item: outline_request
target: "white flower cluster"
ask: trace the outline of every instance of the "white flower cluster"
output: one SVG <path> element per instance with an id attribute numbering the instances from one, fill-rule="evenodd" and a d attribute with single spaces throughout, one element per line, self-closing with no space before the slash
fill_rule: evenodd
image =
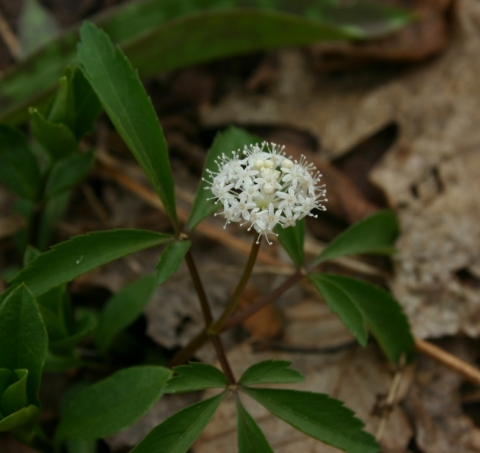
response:
<path id="1" fill-rule="evenodd" d="M 321 203 L 327 201 L 324 185 L 318 185 L 321 175 L 312 164 L 306 162 L 303 155 L 299 161 L 287 158 L 283 151 L 284 147 L 271 143 L 264 142 L 260 145 L 255 144 L 238 151 L 233 151 L 231 157 L 224 154 L 216 161 L 218 172 L 208 171 L 211 178 L 209 189 L 213 192 L 215 203 L 221 202 L 224 208 L 221 213 L 226 219 L 225 227 L 230 222 L 242 222 L 241 225 L 249 224 L 248 230 L 253 228 L 259 233 L 258 241 L 263 234 L 269 243 L 268 236 L 279 223 L 283 228 L 294 226 L 296 221 L 307 216 L 317 217 L 310 212 L 314 209 L 327 210 Z"/>

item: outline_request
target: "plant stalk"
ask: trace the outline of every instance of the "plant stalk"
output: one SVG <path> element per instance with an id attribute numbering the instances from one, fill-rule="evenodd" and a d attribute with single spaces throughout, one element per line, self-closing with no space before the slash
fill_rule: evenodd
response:
<path id="1" fill-rule="evenodd" d="M 271 293 L 261 298 L 249 307 L 241 312 L 237 315 L 232 317 L 219 327 L 220 332 L 228 330 L 254 314 L 279 297 L 303 278 L 304 274 L 303 270 L 298 270 L 293 274 L 281 285 Z M 199 349 L 206 343 L 208 336 L 205 328 L 203 331 L 190 341 L 191 342 L 176 354 L 171 363 L 175 364 L 180 364 L 186 362 Z"/>
<path id="2" fill-rule="evenodd" d="M 217 335 L 221 332 L 222 328 L 225 323 L 235 311 L 245 288 L 249 280 L 255 264 L 261 244 L 261 237 L 258 241 L 255 236 L 254 239 L 247 262 L 242 275 L 237 286 L 220 318 L 211 325 L 208 330 L 211 335 Z"/>
<path id="3" fill-rule="evenodd" d="M 189 250 L 186 255 L 185 259 L 200 302 L 202 311 L 206 326 L 205 332 L 213 322 L 213 318 L 208 300 L 196 266 L 190 250 Z M 218 359 L 226 376 L 231 384 L 236 384 L 236 380 L 227 358 L 224 348 L 218 335 L 207 335 L 212 342 L 217 354 Z"/>
<path id="4" fill-rule="evenodd" d="M 280 297 L 284 293 L 303 278 L 304 274 L 302 270 L 297 270 L 297 271 L 272 292 L 261 298 L 244 310 L 229 319 L 222 325 L 220 327 L 221 332 L 229 329 L 240 323 Z"/>

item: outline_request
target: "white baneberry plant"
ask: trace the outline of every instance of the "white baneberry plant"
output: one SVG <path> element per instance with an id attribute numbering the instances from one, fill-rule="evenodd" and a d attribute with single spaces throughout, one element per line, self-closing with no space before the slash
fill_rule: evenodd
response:
<path id="1" fill-rule="evenodd" d="M 209 186 L 216 204 L 221 203 L 223 207 L 222 215 L 226 218 L 225 226 L 232 222 L 242 222 L 241 225 L 249 224 L 248 230 L 253 228 L 258 234 L 257 243 L 263 235 L 270 244 L 268 236 L 274 233 L 277 224 L 284 228 L 295 226 L 296 221 L 308 216 L 317 217 L 311 212 L 315 209 L 327 210 L 322 203 L 327 202 L 325 185 L 319 184 L 322 175 L 318 172 L 313 164 L 306 161 L 303 155 L 299 161 L 285 155 L 283 146 L 273 143 L 264 143 L 245 146 L 243 150 L 232 151 L 229 155 L 224 153 L 215 162 L 219 171 L 206 170 L 210 177 Z"/>

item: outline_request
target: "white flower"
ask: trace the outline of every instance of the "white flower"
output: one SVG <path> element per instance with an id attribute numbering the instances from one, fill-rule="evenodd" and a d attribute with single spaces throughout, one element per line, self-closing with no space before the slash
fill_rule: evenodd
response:
<path id="1" fill-rule="evenodd" d="M 274 233 L 274 228 L 280 224 L 283 228 L 294 226 L 296 221 L 307 216 L 317 217 L 311 212 L 315 209 L 326 210 L 324 205 L 326 192 L 324 185 L 319 185 L 321 174 L 317 172 L 313 164 L 307 162 L 304 156 L 298 161 L 286 157 L 283 151 L 284 147 L 276 144 L 264 142 L 260 145 L 256 144 L 231 153 L 231 158 L 224 154 L 216 161 L 218 172 L 208 171 L 211 179 L 208 180 L 215 203 L 221 202 L 225 209 L 221 213 L 226 219 L 225 228 L 228 223 L 237 222 L 249 223 L 248 231 L 253 228 L 259 234 L 258 241 L 263 235 L 270 244 L 268 236 Z"/>

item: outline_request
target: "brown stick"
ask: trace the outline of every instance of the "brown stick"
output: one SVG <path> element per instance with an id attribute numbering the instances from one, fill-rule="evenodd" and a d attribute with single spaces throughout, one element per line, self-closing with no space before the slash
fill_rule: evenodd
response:
<path id="1" fill-rule="evenodd" d="M 463 376 L 467 380 L 475 384 L 480 386 L 480 370 L 477 368 L 471 365 L 431 343 L 417 338 L 415 338 L 415 346 L 417 351 L 441 363 L 447 367 Z"/>
<path id="2" fill-rule="evenodd" d="M 16 60 L 20 59 L 21 53 L 21 47 L 19 41 L 5 18 L 0 11 L 0 35 L 3 39 L 10 52 L 12 57 Z"/>

